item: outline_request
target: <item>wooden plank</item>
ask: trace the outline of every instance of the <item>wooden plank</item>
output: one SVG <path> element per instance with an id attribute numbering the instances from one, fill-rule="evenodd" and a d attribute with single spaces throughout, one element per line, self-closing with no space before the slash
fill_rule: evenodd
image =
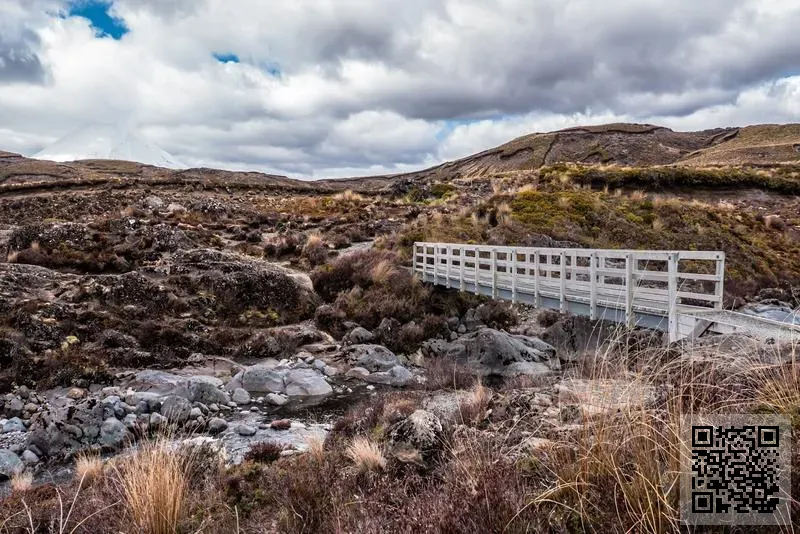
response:
<path id="1" fill-rule="evenodd" d="M 625 325 L 630 328 L 634 326 L 633 301 L 634 297 L 633 293 L 635 281 L 633 275 L 634 258 L 632 254 L 626 255 L 625 300 Z"/>
<path id="2" fill-rule="evenodd" d="M 560 259 L 560 271 L 560 312 L 563 314 L 567 312 L 566 289 L 566 253 L 562 251 L 559 255 Z"/>
<path id="3" fill-rule="evenodd" d="M 668 261 L 668 271 L 670 275 L 668 282 L 668 339 L 670 343 L 678 341 L 679 336 L 677 310 L 678 301 L 677 280 L 678 262 L 680 256 L 676 253 L 672 253 Z"/>
<path id="4" fill-rule="evenodd" d="M 597 252 L 592 252 L 590 259 L 590 320 L 597 320 L 597 292 L 598 288 L 597 279 Z"/>

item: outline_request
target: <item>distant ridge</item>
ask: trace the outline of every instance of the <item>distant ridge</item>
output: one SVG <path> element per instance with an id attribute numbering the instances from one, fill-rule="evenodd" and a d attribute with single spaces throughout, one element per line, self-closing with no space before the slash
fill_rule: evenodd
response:
<path id="1" fill-rule="evenodd" d="M 123 160 L 172 169 L 184 169 L 188 167 L 173 156 L 145 138 L 132 128 L 119 124 L 94 123 L 82 127 L 71 132 L 32 157 L 36 159 L 64 162 L 93 159 L 106 160 Z"/>

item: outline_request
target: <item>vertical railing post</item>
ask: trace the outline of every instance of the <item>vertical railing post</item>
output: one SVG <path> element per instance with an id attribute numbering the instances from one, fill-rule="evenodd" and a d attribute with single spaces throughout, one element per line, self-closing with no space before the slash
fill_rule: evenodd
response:
<path id="1" fill-rule="evenodd" d="M 478 246 L 474 250 L 474 266 L 475 270 L 474 279 L 474 291 L 475 295 L 480 294 L 479 289 L 479 280 L 480 250 Z"/>
<path id="2" fill-rule="evenodd" d="M 497 298 L 497 254 L 496 249 L 493 248 L 490 252 L 490 258 L 491 262 L 490 266 L 491 270 L 492 283 L 491 287 L 492 291 L 492 298 Z"/>
<path id="3" fill-rule="evenodd" d="M 634 287 L 635 283 L 633 274 L 634 260 L 633 254 L 627 253 L 625 260 L 626 273 L 625 288 L 625 325 L 630 328 L 634 326 L 635 320 L 633 312 Z"/>
<path id="4" fill-rule="evenodd" d="M 464 269 L 465 267 L 465 247 L 459 245 L 459 287 L 461 292 L 465 291 Z"/>
<path id="5" fill-rule="evenodd" d="M 417 274 L 417 260 L 418 244 L 416 241 L 413 245 L 412 250 L 412 271 L 416 277 Z"/>
<path id="6" fill-rule="evenodd" d="M 668 338 L 670 343 L 678 341 L 678 335 L 679 331 L 678 324 L 678 315 L 677 311 L 678 299 L 677 295 L 678 289 L 678 269 L 679 253 L 670 253 L 668 257 Z"/>
<path id="7" fill-rule="evenodd" d="M 512 295 L 512 303 L 517 303 L 517 254 L 516 249 L 512 249 L 511 253 L 512 255 L 511 267 L 512 273 L 511 272 Z"/>
<path id="8" fill-rule="evenodd" d="M 539 289 L 540 273 L 540 257 L 539 250 L 535 248 L 534 253 L 534 306 L 539 309 L 540 305 L 540 293 Z"/>
<path id="9" fill-rule="evenodd" d="M 449 288 L 451 287 L 451 275 L 452 253 L 452 248 L 450 244 L 446 248 L 446 287 Z"/>
<path id="10" fill-rule="evenodd" d="M 724 289 L 725 263 L 725 255 L 723 251 L 717 256 L 716 265 L 716 274 L 717 280 L 715 286 L 715 294 L 716 300 L 714 304 L 714 308 L 721 311 L 723 307 Z"/>
<path id="11" fill-rule="evenodd" d="M 438 283 L 439 251 L 440 244 L 437 242 L 434 247 L 434 284 L 438 285 Z"/>
<path id="12" fill-rule="evenodd" d="M 567 312 L 566 291 L 566 256 L 564 251 L 560 251 L 560 313 L 564 314 Z"/>
<path id="13" fill-rule="evenodd" d="M 592 252 L 590 256 L 590 320 L 597 320 L 597 260 L 598 256 L 597 252 Z"/>

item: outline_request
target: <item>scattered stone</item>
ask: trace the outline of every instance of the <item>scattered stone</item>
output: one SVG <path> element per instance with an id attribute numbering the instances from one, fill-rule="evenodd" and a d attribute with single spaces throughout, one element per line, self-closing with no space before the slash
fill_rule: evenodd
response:
<path id="1" fill-rule="evenodd" d="M 11 398 L 11 401 L 6 403 L 5 408 L 6 415 L 9 417 L 18 417 L 22 416 L 24 408 L 24 402 L 19 398 Z"/>
<path id="2" fill-rule="evenodd" d="M 231 398 L 234 403 L 238 405 L 245 405 L 250 404 L 251 400 L 250 394 L 245 389 L 241 388 L 236 388 L 233 393 Z"/>
<path id="3" fill-rule="evenodd" d="M 87 391 L 83 389 L 79 388 L 72 388 L 67 392 L 66 397 L 73 400 L 79 400 L 85 398 L 87 395 Z"/>
<path id="4" fill-rule="evenodd" d="M 292 421 L 288 419 L 282 419 L 280 420 L 276 420 L 271 422 L 270 427 L 276 430 L 289 430 L 292 426 Z"/>
<path id="5" fill-rule="evenodd" d="M 396 365 L 387 371 L 372 373 L 363 378 L 366 382 L 388 385 L 396 387 L 400 387 L 405 386 L 413 382 L 414 378 L 412 373 L 406 368 L 400 365 Z"/>
<path id="6" fill-rule="evenodd" d="M 372 342 L 375 338 L 374 334 L 365 328 L 359 326 L 353 329 L 342 338 L 342 343 L 345 345 L 358 345 Z"/>
<path id="7" fill-rule="evenodd" d="M 25 449 L 21 456 L 22 461 L 27 465 L 35 465 L 39 462 L 39 458 L 35 453 L 30 450 Z"/>
<path id="8" fill-rule="evenodd" d="M 244 370 L 241 377 L 241 387 L 251 393 L 282 393 L 284 390 L 284 377 L 283 373 L 271 367 L 259 366 L 253 366 Z"/>
<path id="9" fill-rule="evenodd" d="M 0 479 L 10 479 L 15 474 L 22 472 L 24 469 L 24 464 L 17 454 L 7 449 L 0 449 Z"/>
<path id="10" fill-rule="evenodd" d="M 100 426 L 99 438 L 100 445 L 109 449 L 117 449 L 124 445 L 127 435 L 127 430 L 123 423 L 115 418 L 108 418 L 103 422 L 101 428 Z"/>
<path id="11" fill-rule="evenodd" d="M 150 414 L 149 425 L 153 428 L 159 428 L 164 427 L 168 423 L 168 419 L 162 415 L 154 412 Z"/>
<path id="12" fill-rule="evenodd" d="M 18 417 L 14 417 L 6 421 L 2 426 L 2 433 L 7 434 L 13 432 L 24 432 L 27 430 L 25 425 L 23 421 Z"/>
<path id="13" fill-rule="evenodd" d="M 269 393 L 271 394 L 266 395 L 265 400 L 271 404 L 277 406 L 282 406 L 288 403 L 289 399 L 282 395 L 274 393 Z"/>
<path id="14" fill-rule="evenodd" d="M 209 433 L 214 434 L 218 434 L 225 431 L 228 427 L 228 422 L 221 418 L 216 417 L 209 419 L 208 425 L 208 429 Z"/>
<path id="15" fill-rule="evenodd" d="M 190 411 L 189 418 L 193 420 L 200 419 L 203 415 L 203 411 L 198 407 L 193 407 Z"/>
<path id="16" fill-rule="evenodd" d="M 255 435 L 257 429 L 249 425 L 243 424 L 239 424 L 235 429 L 238 434 L 242 436 L 250 436 Z"/>
<path id="17" fill-rule="evenodd" d="M 192 409 L 191 403 L 185 398 L 176 395 L 172 395 L 165 398 L 162 402 L 161 409 L 161 413 L 170 423 L 179 424 L 183 424 L 189 420 Z"/>
<path id="18" fill-rule="evenodd" d="M 390 350 L 380 345 L 364 344 L 347 347 L 341 353 L 341 357 L 352 362 L 357 366 L 365 368 L 371 372 L 387 371 L 393 367 L 400 364 L 398 357 Z"/>

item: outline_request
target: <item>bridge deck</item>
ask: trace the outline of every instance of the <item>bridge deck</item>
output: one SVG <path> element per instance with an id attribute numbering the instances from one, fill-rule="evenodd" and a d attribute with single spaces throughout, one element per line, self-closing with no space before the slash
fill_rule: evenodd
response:
<path id="1" fill-rule="evenodd" d="M 725 256 L 723 252 L 610 250 L 513 247 L 419 242 L 414 245 L 414 271 L 423 281 L 484 295 L 580 315 L 666 331 L 670 341 L 699 334 L 720 325 L 783 337 L 791 326 L 724 311 L 722 307 Z"/>

